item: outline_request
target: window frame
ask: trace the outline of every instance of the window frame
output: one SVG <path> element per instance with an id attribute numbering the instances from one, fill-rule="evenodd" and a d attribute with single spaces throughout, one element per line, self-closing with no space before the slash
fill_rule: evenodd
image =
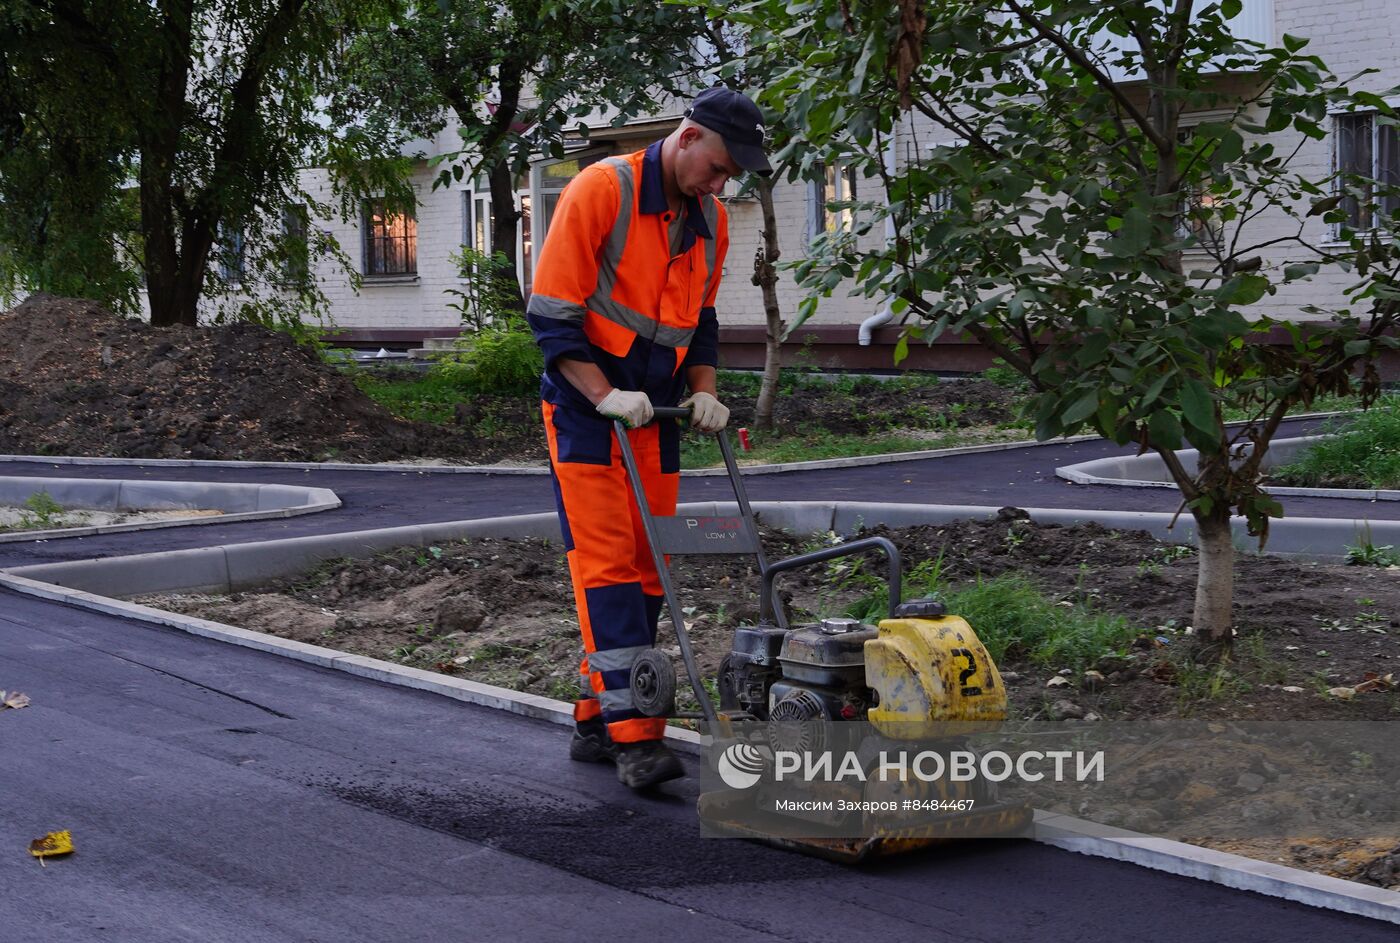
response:
<path id="1" fill-rule="evenodd" d="M 853 202 L 858 199 L 857 179 L 854 167 L 840 161 L 818 161 L 813 164 L 814 170 L 818 170 L 818 179 L 808 180 L 808 243 L 813 242 L 823 234 L 854 233 L 856 227 L 855 210 L 851 208 L 830 212 L 827 207 L 831 202 Z M 827 223 L 834 217 L 834 226 Z M 843 185 L 846 192 L 842 195 Z M 833 190 L 835 195 L 828 196 Z"/>
<path id="2" fill-rule="evenodd" d="M 1387 132 L 1395 137 L 1391 150 L 1395 163 L 1392 174 L 1395 184 L 1400 186 L 1400 126 L 1379 124 L 1375 119 L 1380 114 L 1376 109 L 1336 110 L 1329 114 L 1330 119 L 1332 190 L 1334 194 L 1342 194 L 1342 147 L 1344 142 L 1339 126 L 1341 119 L 1363 117 L 1368 120 L 1370 156 L 1368 176 L 1376 180 L 1383 180 L 1381 135 Z M 1354 204 L 1358 213 L 1364 210 L 1367 215 L 1364 225 L 1359 216 L 1353 225 L 1349 197 L 1340 205 L 1348 210 L 1348 220 L 1329 224 L 1329 239 L 1336 244 L 1345 240 L 1344 232 L 1363 234 L 1373 232 L 1377 215 L 1387 215 L 1400 210 L 1400 197 L 1396 197 L 1393 204 L 1387 206 L 1384 197 L 1379 201 L 1368 200 L 1365 204 L 1358 201 Z M 1393 106 L 1400 106 L 1400 98 L 1391 98 L 1386 101 Z"/>
<path id="3" fill-rule="evenodd" d="M 218 259 L 220 279 L 227 285 L 232 286 L 242 285 L 247 274 L 246 261 L 246 239 L 243 225 L 226 222 L 220 222 L 218 229 Z"/>
<path id="4" fill-rule="evenodd" d="M 381 196 L 364 200 L 361 209 L 362 278 L 367 281 L 393 280 L 418 277 L 417 252 L 418 244 L 416 211 L 391 216 L 384 208 L 387 199 Z M 404 241 L 404 270 L 372 271 L 373 246 L 376 239 L 372 220 L 377 207 L 384 221 L 383 226 L 386 230 L 393 221 L 403 216 L 411 225 L 405 227 L 404 235 L 379 237 L 387 240 L 400 239 Z M 383 253 L 379 258 L 387 260 L 387 253 Z"/>
<path id="5" fill-rule="evenodd" d="M 284 285 L 293 287 L 309 284 L 311 276 L 310 238 L 310 208 L 307 203 L 299 202 L 283 206 L 281 214 L 282 234 L 286 248 L 280 267 L 280 276 Z M 299 254 L 294 254 L 290 247 L 296 242 L 301 246 Z M 295 219 L 299 224 L 299 231 L 289 224 Z"/>
<path id="6" fill-rule="evenodd" d="M 1224 220 L 1191 217 L 1193 207 L 1207 208 L 1214 205 L 1214 199 L 1207 205 L 1206 200 L 1209 195 L 1204 189 L 1193 188 L 1192 192 L 1183 194 L 1177 209 L 1176 235 L 1183 240 L 1194 236 L 1196 243 L 1184 251 L 1208 253 L 1221 247 L 1225 229 Z M 1213 112 L 1197 112 L 1183 117 L 1177 128 L 1177 148 L 1191 144 L 1198 126 L 1233 117 L 1233 112 L 1217 111 Z"/>

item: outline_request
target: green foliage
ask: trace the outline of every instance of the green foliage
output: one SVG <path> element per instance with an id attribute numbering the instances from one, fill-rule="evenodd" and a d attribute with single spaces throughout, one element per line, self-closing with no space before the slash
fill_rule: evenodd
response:
<path id="1" fill-rule="evenodd" d="M 859 207 L 872 224 L 892 223 L 897 237 L 884 246 L 845 240 L 820 243 L 794 270 L 808 290 L 824 295 L 850 280 L 871 299 L 891 294 L 924 320 L 927 341 L 946 332 L 971 333 L 1031 381 L 1037 438 L 1052 438 L 1089 428 L 1113 440 L 1171 452 L 1185 442 L 1203 451 L 1205 466 L 1176 476 L 1194 514 L 1205 517 L 1237 509 L 1261 535 L 1279 508 L 1260 488 L 1257 463 L 1229 466 L 1232 445 L 1270 438 L 1274 418 L 1325 393 L 1376 393 L 1373 353 L 1398 342 L 1388 335 L 1400 296 L 1393 219 L 1373 234 L 1346 234 L 1344 250 L 1315 250 L 1307 232 L 1345 217 L 1328 199 L 1334 181 L 1296 170 L 1273 136 L 1285 130 L 1316 138 L 1330 109 L 1375 108 L 1383 121 L 1395 113 L 1377 97 L 1347 88 L 1295 42 L 1274 50 L 1234 38 L 1224 9 L 1057 0 L 1016 3 L 1004 18 L 991 0 L 958 0 L 925 7 L 916 32 L 896 0 L 852 6 L 833 0 L 790 6 L 778 0 L 756 0 L 730 15 L 756 33 L 752 56 L 788 63 L 766 90 L 768 106 L 798 122 L 805 159 L 838 159 L 871 179 L 884 198 Z M 1328 326 L 1302 331 L 1245 310 L 1326 266 L 1360 275 Z M 1257 237 L 1246 223 L 1267 209 L 1299 224 L 1289 250 L 1313 256 L 1280 272 L 1261 266 Z M 885 166 L 890 137 L 909 110 L 959 146 L 900 136 L 897 166 Z M 1230 99 L 1203 75 L 1235 70 L 1251 73 L 1258 90 Z M 1147 107 L 1126 96 L 1115 73 L 1147 77 Z M 1292 349 L 1244 342 L 1276 326 L 1292 331 Z M 1336 182 L 1347 194 L 1395 192 L 1386 183 L 1347 178 Z M 1225 407 L 1242 409 L 1255 422 L 1243 431 L 1224 427 Z M 1182 116 L 1203 112 L 1212 117 L 1186 129 Z M 1138 41 L 1109 45 L 1109 33 Z"/>
<path id="2" fill-rule="evenodd" d="M 445 292 L 459 299 L 448 305 L 459 312 L 463 326 L 471 332 L 480 333 L 489 326 L 503 324 L 515 315 L 519 290 L 510 261 L 501 253 L 490 255 L 464 245 L 449 258 L 458 272 L 458 277 L 468 283 L 464 289 L 452 288 Z"/>
<path id="3" fill-rule="evenodd" d="M 1207 664 L 1198 664 L 1184 657 L 1174 662 L 1179 701 L 1186 705 L 1192 702 L 1226 700 L 1240 696 L 1251 690 L 1252 686 L 1229 663 Z"/>
<path id="4" fill-rule="evenodd" d="M 1005 361 L 998 358 L 991 367 L 987 368 L 982 374 L 985 379 L 1004 389 L 1020 392 L 1028 391 L 1030 387 L 1029 382 L 1023 374 L 1008 365 Z"/>
<path id="5" fill-rule="evenodd" d="M 1357 545 L 1347 545 L 1346 550 L 1345 562 L 1350 565 L 1386 567 L 1400 566 L 1400 552 L 1392 545 L 1375 545 L 1367 539 Z"/>
<path id="6" fill-rule="evenodd" d="M 678 82 L 689 69 L 692 39 L 703 28 L 696 9 L 685 5 L 625 3 L 621 0 L 409 0 L 399 9 L 351 35 L 344 54 L 343 80 L 335 90 L 330 109 L 338 126 L 358 128 L 393 149 L 401 149 L 415 139 L 432 138 L 454 117 L 461 149 L 430 160 L 438 168 L 435 189 L 481 175 L 488 179 L 494 205 L 492 242 L 514 266 L 517 214 L 512 201 L 518 178 L 539 155 L 564 158 L 566 134 L 587 133 L 587 121 L 605 112 L 616 126 L 655 109 L 659 90 L 683 94 Z"/>
<path id="7" fill-rule="evenodd" d="M 727 15 L 752 31 L 752 57 L 783 64 L 765 90 L 767 107 L 789 116 L 799 132 L 787 159 L 796 176 L 804 162 L 841 160 L 880 194 L 858 207 L 872 228 L 890 224 L 896 236 L 884 244 L 828 239 L 793 266 L 799 281 L 816 296 L 851 283 L 870 299 L 895 295 L 897 309 L 919 315 L 923 340 L 966 332 L 1030 380 L 1036 436 L 1044 440 L 1088 429 L 1121 444 L 1135 442 L 1163 453 L 1202 534 L 1235 511 L 1261 539 L 1282 509 L 1262 488 L 1258 457 L 1231 463 L 1237 445 L 1268 443 L 1282 415 L 1325 394 L 1377 395 L 1375 356 L 1400 345 L 1400 248 L 1396 216 L 1375 215 L 1374 231 L 1349 232 L 1344 202 L 1400 195 L 1394 183 L 1323 172 L 1297 143 L 1322 139 L 1333 111 L 1371 110 L 1379 123 L 1397 120 L 1384 96 L 1351 88 L 1291 36 L 1278 49 L 1235 38 L 1230 21 L 1239 4 L 1106 4 L 1090 0 L 962 0 L 920 5 L 914 18 L 905 2 L 751 0 Z M 1271 319 L 1255 306 L 1325 270 L 1351 274 L 1352 283 L 1333 308 L 1304 308 L 1320 318 L 1306 327 Z M 1248 91 L 1231 96 L 1214 75 L 1248 73 Z M 1200 450 L 1201 466 L 1187 469 L 1171 453 L 1185 443 Z M 1278 269 L 1263 264 L 1263 249 L 1288 252 L 1291 263 Z M 1288 333 L 1284 345 L 1253 343 L 1274 328 Z M 1223 425 L 1230 408 L 1252 420 L 1240 429 Z M 1261 215 L 1284 221 L 1265 233 L 1250 224 Z M 1228 639 L 1228 626 L 1200 625 L 1205 634 Z M 908 112 L 933 133 L 909 134 Z M 1131 95 L 1120 81 L 1124 75 L 1145 79 Z M 895 133 L 900 154 L 893 169 L 886 164 Z"/>
<path id="8" fill-rule="evenodd" d="M 1024 657 L 1046 667 L 1085 667 L 1106 654 L 1121 652 L 1139 632 L 1121 616 L 1100 612 L 1081 602 L 1065 606 L 1046 596 L 1030 579 L 1018 573 L 1007 573 L 959 586 L 948 583 L 941 572 L 941 561 L 923 561 L 906 576 L 904 594 L 906 598 L 933 596 L 943 600 L 949 613 L 960 616 L 971 625 L 995 662 L 1010 657 Z M 886 615 L 888 596 L 881 581 L 879 588 L 850 607 L 847 614 L 865 621 L 877 621 Z M 853 578 L 875 583 L 875 578 L 859 569 Z"/>
<path id="9" fill-rule="evenodd" d="M 310 163 L 348 170 L 332 177 L 333 196 L 358 213 L 359 198 L 369 193 L 404 196 L 403 166 L 357 129 L 328 127 L 321 97 L 335 82 L 342 38 L 368 20 L 388 20 L 394 4 L 371 0 L 324 4 L 194 0 L 178 9 L 157 3 L 68 3 L 59 14 L 37 0 L 13 0 L 0 13 L 0 196 L 7 209 L 0 224 L 0 294 L 45 289 L 89 297 L 132 312 L 143 281 L 155 324 L 194 324 L 201 299 L 212 299 L 216 318 L 291 324 L 324 311 L 325 300 L 310 275 L 310 257 L 329 254 L 354 271 L 332 237 L 304 223 L 331 216 L 332 206 L 300 185 L 300 174 Z M 289 225 L 286 213 L 301 217 L 303 226 Z"/>
<path id="10" fill-rule="evenodd" d="M 24 529 L 49 529 L 59 526 L 63 510 L 62 506 L 56 502 L 48 492 L 40 490 L 31 494 L 24 503 L 25 510 L 20 513 L 19 528 Z"/>
<path id="11" fill-rule="evenodd" d="M 518 326 L 491 327 L 475 335 L 470 346 L 454 356 L 440 360 L 432 369 L 432 374 L 447 381 L 464 394 L 522 395 L 537 391 L 543 369 L 543 357 L 530 332 Z"/>
<path id="12" fill-rule="evenodd" d="M 130 139 L 128 127 L 112 112 L 101 57 L 62 54 L 73 40 L 55 27 L 51 13 L 37 3 L 16 1 L 0 7 L 0 204 L 6 208 L 0 215 L 0 306 L 9 306 L 19 294 L 39 291 L 92 298 L 123 314 L 138 312 L 139 279 L 122 255 L 138 241 L 138 209 L 134 194 L 120 189 L 134 172 L 130 153 L 123 151 Z"/>
<path id="13" fill-rule="evenodd" d="M 1355 417 L 1331 423 L 1324 431 L 1336 436 L 1313 443 L 1291 463 L 1273 470 L 1273 477 L 1277 482 L 1308 487 L 1330 487 L 1376 489 L 1400 489 L 1400 397 L 1387 397 L 1370 410 Z"/>
<path id="14" fill-rule="evenodd" d="M 431 372 L 425 375 L 405 378 L 358 369 L 353 377 L 356 386 L 364 393 L 396 415 L 410 420 L 446 424 L 452 423 L 454 415 L 454 407 L 462 398 L 462 391 L 455 378 L 443 372 Z"/>

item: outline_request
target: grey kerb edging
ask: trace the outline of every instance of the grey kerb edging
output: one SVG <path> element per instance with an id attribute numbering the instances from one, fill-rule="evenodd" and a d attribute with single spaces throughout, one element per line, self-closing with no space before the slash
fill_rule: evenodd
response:
<path id="1" fill-rule="evenodd" d="M 108 596 L 128 597 L 159 592 L 235 592 L 299 573 L 332 558 L 369 556 L 394 547 L 419 546 L 476 536 L 559 538 L 557 515 L 550 513 L 417 525 L 143 554 L 21 566 L 4 572 Z M 992 516 L 998 509 L 990 507 L 846 502 L 755 502 L 753 506 L 765 523 L 801 533 L 852 533 L 866 525 L 910 526 Z M 1400 544 L 1400 522 L 1298 518 L 1273 523 L 1268 550 L 1273 554 L 1318 559 L 1341 559 L 1347 546 L 1366 542 Z M 1042 523 L 1074 524 L 1093 521 L 1116 530 L 1145 530 L 1173 543 L 1195 541 L 1193 521 L 1183 514 L 1169 530 L 1175 515 L 1155 512 L 1026 508 L 1032 519 Z M 738 509 L 732 502 L 708 502 L 683 505 L 679 512 L 687 516 L 734 515 Z M 1233 519 L 1239 541 L 1248 541 L 1245 520 Z"/>
<path id="2" fill-rule="evenodd" d="M 179 459 L 133 459 L 98 457 L 57 457 L 22 455 L 0 455 L 0 462 L 20 462 L 59 465 L 123 465 L 171 467 L 299 469 L 305 471 L 361 471 L 429 474 L 475 474 L 541 476 L 550 473 L 545 465 L 463 465 L 380 463 L 373 464 L 187 460 Z M 743 465 L 745 476 L 836 468 L 861 467 L 984 452 L 990 452 L 1047 445 L 1061 445 L 1097 439 L 1097 435 L 1080 435 L 1044 442 L 1026 440 L 894 453 L 771 464 Z M 681 470 L 682 477 L 706 477 L 727 475 L 722 467 Z"/>
<path id="3" fill-rule="evenodd" d="M 105 457 L 0 454 L 0 463 L 15 462 L 63 465 L 125 466 L 300 469 L 306 471 L 356 471 L 439 474 L 546 475 L 549 469 L 542 466 L 497 465 L 459 465 L 392 463 L 296 462 L 172 459 L 136 459 Z M 1102 438 L 1096 434 L 1065 437 L 1044 442 L 1030 440 L 821 460 L 744 466 L 744 475 L 776 474 L 792 471 L 871 466 L 955 455 L 1077 443 Z M 686 477 L 705 477 L 727 474 L 722 468 L 685 469 L 680 473 Z M 1350 414 L 1346 412 L 1321 412 L 1288 416 L 1289 421 L 1326 418 Z M 1240 426 L 1242 422 L 1229 422 L 1228 427 Z"/>
<path id="4" fill-rule="evenodd" d="M 1400 894 L 1186 844 L 1108 827 L 1067 816 L 1037 811 L 1029 838 L 1071 851 L 1113 859 L 1316 906 L 1400 924 Z M 32 572 L 44 567 L 26 567 L 0 572 L 0 586 L 26 594 L 114 616 L 167 626 L 181 631 L 372 679 L 562 725 L 572 725 L 572 706 L 564 702 L 360 656 L 126 602 L 17 575 L 20 570 Z M 547 536 L 549 514 L 479 521 L 471 531 L 474 536 Z M 854 508 L 831 505 L 790 508 L 769 504 L 758 507 L 772 523 L 781 517 L 816 525 L 820 530 Z M 418 531 L 418 540 L 445 539 L 438 524 L 430 528 L 397 528 L 359 534 L 355 548 L 369 553 Z M 704 758 L 704 740 L 697 732 L 670 726 L 666 735 L 678 750 Z M 717 510 L 713 505 L 687 505 L 684 513 L 701 514 Z M 298 541 L 270 541 L 284 546 Z M 177 554 L 152 554 L 167 559 Z"/>
<path id="5" fill-rule="evenodd" d="M 1176 488 L 1175 484 L 1161 457 L 1153 452 L 1138 456 L 1118 456 L 1093 460 L 1056 468 L 1056 476 L 1078 484 L 1146 488 Z M 1400 501 L 1400 491 L 1379 489 L 1347 489 L 1269 486 L 1267 490 L 1272 495 L 1351 498 L 1375 501 Z M 1307 436 L 1279 440 L 1271 444 L 1261 466 L 1264 471 L 1291 463 L 1308 447 L 1332 436 Z M 1185 468 L 1195 468 L 1199 453 L 1194 450 L 1181 450 L 1176 453 Z"/>
<path id="6" fill-rule="evenodd" d="M 138 480 L 117 480 L 0 476 L 0 504 L 20 506 L 34 493 L 45 492 L 62 508 L 123 512 L 202 509 L 224 511 L 220 516 L 17 532 L 0 534 L 0 542 L 26 541 L 229 522 L 289 517 L 336 509 L 343 504 L 333 490 L 296 485 Z"/>

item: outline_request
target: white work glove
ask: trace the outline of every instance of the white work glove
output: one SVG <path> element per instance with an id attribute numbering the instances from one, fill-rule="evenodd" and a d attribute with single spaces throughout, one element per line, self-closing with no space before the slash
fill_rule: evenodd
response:
<path id="1" fill-rule="evenodd" d="M 596 405 L 596 411 L 605 417 L 622 421 L 629 428 L 639 428 L 653 419 L 653 407 L 647 395 L 643 392 L 614 389 Z"/>
<path id="2" fill-rule="evenodd" d="M 727 426 L 730 410 L 709 392 L 696 392 L 680 404 L 681 408 L 690 407 L 692 411 L 690 423 L 695 428 L 704 433 L 718 433 Z"/>

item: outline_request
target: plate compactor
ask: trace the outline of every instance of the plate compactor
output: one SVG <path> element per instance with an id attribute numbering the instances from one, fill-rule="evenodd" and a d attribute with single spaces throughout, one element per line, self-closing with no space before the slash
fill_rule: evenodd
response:
<path id="1" fill-rule="evenodd" d="M 812 749 L 824 730 L 861 730 L 888 745 L 916 741 L 922 750 L 941 736 L 950 750 L 962 742 L 957 730 L 989 727 L 1006 718 L 1007 696 L 997 668 L 970 625 L 934 599 L 901 600 L 901 562 L 895 545 L 883 537 L 864 538 L 770 562 L 763 553 L 756 521 L 726 433 L 716 434 L 739 514 L 661 517 L 650 514 L 637 464 L 621 422 L 614 429 L 668 607 L 686 674 L 701 710 L 682 714 L 676 708 L 677 673 L 671 659 L 656 647 L 640 653 L 630 671 L 634 706 L 646 715 L 699 720 L 715 742 L 734 741 L 762 729 L 769 750 Z M 1013 835 L 1028 828 L 1032 809 L 1022 804 L 998 802 L 986 782 L 890 782 L 871 779 L 852 798 L 871 800 L 915 796 L 949 811 L 916 820 L 866 817 L 854 838 L 849 820 L 833 833 L 832 822 L 798 818 L 779 827 L 756 822 L 744 810 L 753 800 L 734 789 L 703 793 L 698 810 L 706 828 L 844 861 L 855 861 L 961 838 Z M 715 707 L 702 681 L 665 559 L 670 554 L 749 554 L 757 559 L 761 582 L 758 623 L 737 627 L 717 680 L 720 705 Z M 773 585 L 780 573 L 872 550 L 881 550 L 888 560 L 889 617 L 872 626 L 849 618 L 827 618 L 816 624 L 790 625 Z M 656 418 L 689 419 L 688 408 L 658 408 Z M 844 728 L 840 722 L 863 722 L 868 726 Z M 854 807 L 880 805 L 869 800 Z"/>

